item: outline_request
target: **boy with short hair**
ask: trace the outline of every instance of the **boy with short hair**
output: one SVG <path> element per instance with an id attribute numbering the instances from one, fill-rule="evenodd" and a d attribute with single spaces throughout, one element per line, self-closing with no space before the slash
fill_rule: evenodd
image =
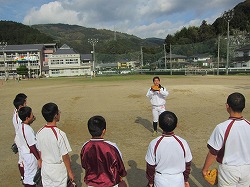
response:
<path id="1" fill-rule="evenodd" d="M 150 102 L 152 106 L 153 124 L 153 132 L 152 136 L 157 136 L 157 126 L 159 115 L 166 110 L 165 107 L 166 102 L 166 98 L 169 94 L 169 93 L 166 88 L 162 87 L 160 83 L 160 78 L 157 76 L 153 78 L 153 83 L 154 85 L 149 88 L 147 92 L 146 96 L 150 98 Z"/>
<path id="2" fill-rule="evenodd" d="M 22 120 L 19 118 L 18 114 L 18 110 L 22 107 L 26 106 L 27 104 L 27 96 L 23 93 L 18 93 L 13 101 L 13 104 L 15 108 L 13 114 L 12 122 L 15 130 L 15 136 L 14 141 L 17 146 L 17 149 L 19 146 L 19 141 L 17 136 L 17 132 L 19 127 L 21 124 Z M 24 174 L 24 170 L 22 160 L 20 154 L 20 152 L 18 152 L 19 157 L 18 162 L 18 166 L 21 177 L 21 180 L 23 180 Z"/>
<path id="3" fill-rule="evenodd" d="M 112 186 L 117 187 L 118 183 L 122 181 L 122 177 L 125 177 L 127 173 L 124 166 L 121 153 L 116 144 L 109 141 L 104 141 L 104 136 L 106 132 L 106 123 L 105 119 L 101 116 L 92 116 L 88 121 L 88 127 L 89 133 L 93 136 L 90 140 L 83 145 L 80 155 L 82 167 L 85 169 L 85 174 L 84 181 L 88 186 L 101 187 L 105 187 Z"/>
<path id="4" fill-rule="evenodd" d="M 218 186 L 223 187 L 250 187 L 250 149 L 249 145 L 250 139 L 250 121 L 246 120 L 243 116 L 243 111 L 245 107 L 246 101 L 245 96 L 240 93 L 236 92 L 231 94 L 227 97 L 225 109 L 229 115 L 229 118 L 216 126 L 211 135 L 207 143 L 208 150 L 209 149 L 202 171 L 204 178 L 207 174 L 210 166 L 216 161 L 219 163 L 218 170 Z"/>
<path id="5" fill-rule="evenodd" d="M 24 168 L 24 176 L 23 183 L 25 187 L 34 187 L 36 186 L 34 182 L 33 181 L 35 175 L 37 171 L 38 165 L 40 168 L 41 164 L 41 160 L 38 151 L 36 147 L 36 141 L 35 134 L 33 130 L 30 125 L 32 124 L 35 119 L 35 115 L 34 117 L 31 107 L 26 106 L 19 109 L 18 114 L 22 122 L 19 127 L 17 131 L 17 135 L 19 142 L 19 149 L 20 155 L 22 158 L 22 160 Z"/>
<path id="6" fill-rule="evenodd" d="M 189 178 L 192 157 L 190 149 L 187 142 L 182 138 L 174 134 L 174 130 L 177 126 L 178 120 L 176 116 L 173 112 L 165 111 L 159 115 L 159 125 L 163 132 L 162 136 L 156 138 L 150 142 L 147 153 L 145 159 L 147 163 L 146 176 L 149 182 L 149 186 L 160 187 L 189 187 L 188 176 Z"/>
<path id="7" fill-rule="evenodd" d="M 60 111 L 55 103 L 46 103 L 42 108 L 42 114 L 44 118 L 47 122 L 47 124 L 37 132 L 37 141 L 38 149 L 40 153 L 42 161 L 42 181 L 43 187 L 66 187 L 67 183 L 68 175 L 70 180 L 74 181 L 74 175 L 71 168 L 70 163 L 70 158 L 68 153 L 72 150 L 68 140 L 66 134 L 57 127 L 57 124 L 60 120 Z"/>

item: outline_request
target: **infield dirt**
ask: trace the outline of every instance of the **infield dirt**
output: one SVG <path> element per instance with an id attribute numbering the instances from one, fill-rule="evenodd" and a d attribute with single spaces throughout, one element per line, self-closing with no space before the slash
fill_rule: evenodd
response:
<path id="1" fill-rule="evenodd" d="M 152 121 L 151 106 L 148 98 L 145 96 L 148 89 L 152 84 L 152 80 L 153 76 L 137 75 L 138 76 L 108 77 L 82 78 L 63 78 L 28 80 L 23 80 L 19 82 L 12 80 L 0 82 L 0 97 L 1 101 L 0 118 L 1 123 L 0 130 L 1 142 L 0 163 L 1 167 L 0 172 L 0 180 L 1 186 L 19 187 L 21 184 L 17 164 L 18 156 L 13 153 L 10 148 L 14 139 L 14 128 L 12 124 L 12 116 L 14 107 L 12 103 L 15 95 L 21 92 L 28 95 L 28 105 L 32 108 L 37 120 L 31 125 L 36 132 L 46 123 L 41 114 L 41 109 L 44 104 L 48 102 L 53 102 L 57 103 L 61 112 L 61 120 L 58 127 L 65 131 L 73 150 L 70 154 L 72 162 L 72 167 L 75 173 L 77 183 L 79 187 L 86 186 L 83 181 L 84 171 L 81 167 L 79 155 L 82 144 L 90 138 L 87 128 L 87 120 L 94 115 L 101 115 L 107 120 L 107 131 L 105 139 L 116 143 L 123 154 L 123 159 L 128 174 L 125 179 L 130 187 L 145 187 L 147 183 L 145 175 L 145 156 L 149 142 L 153 139 L 152 135 Z M 243 114 L 246 119 L 250 119 L 250 76 L 160 76 L 162 86 L 166 87 L 170 93 L 167 99 L 166 109 L 175 112 L 180 122 L 174 133 L 187 140 L 191 149 L 193 155 L 191 176 L 189 181 L 191 186 L 209 186 L 203 179 L 201 175 L 201 169 L 207 153 L 206 143 L 215 126 L 228 118 L 228 114 L 225 109 L 225 104 L 227 96 L 233 92 L 240 92 L 246 96 L 246 107 Z"/>

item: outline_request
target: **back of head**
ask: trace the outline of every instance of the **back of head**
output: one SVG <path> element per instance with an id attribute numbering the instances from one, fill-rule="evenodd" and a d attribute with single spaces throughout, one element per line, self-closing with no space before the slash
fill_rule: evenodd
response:
<path id="1" fill-rule="evenodd" d="M 159 119 L 159 125 L 161 129 L 165 132 L 171 132 L 176 128 L 178 120 L 176 116 L 173 112 L 168 111 L 164 111 L 164 112 L 160 114 Z"/>
<path id="2" fill-rule="evenodd" d="M 20 106 L 24 106 L 24 105 L 26 101 L 27 100 L 21 97 L 17 97 L 13 100 L 13 104 L 17 110 L 18 110 Z"/>
<path id="3" fill-rule="evenodd" d="M 30 107 L 26 106 L 21 108 L 20 108 L 18 112 L 19 118 L 23 121 L 25 121 L 27 117 L 30 117 L 31 115 L 32 109 Z"/>
<path id="4" fill-rule="evenodd" d="M 22 98 L 26 100 L 27 99 L 27 95 L 23 93 L 18 93 L 20 94 L 17 94 L 15 98 Z"/>
<path id="5" fill-rule="evenodd" d="M 101 116 L 95 116 L 91 117 L 88 121 L 88 129 L 90 134 L 94 137 L 99 137 L 101 136 L 104 129 L 106 129 L 106 123 L 105 119 Z"/>
<path id="6" fill-rule="evenodd" d="M 42 108 L 42 114 L 44 118 L 47 122 L 51 122 L 53 121 L 56 114 L 58 114 L 59 110 L 57 105 L 54 103 L 49 103 L 45 104 Z"/>
<path id="7" fill-rule="evenodd" d="M 241 113 L 245 107 L 245 97 L 240 93 L 236 92 L 231 94 L 230 94 L 227 99 L 227 103 L 231 109 L 235 112 L 237 112 Z"/>

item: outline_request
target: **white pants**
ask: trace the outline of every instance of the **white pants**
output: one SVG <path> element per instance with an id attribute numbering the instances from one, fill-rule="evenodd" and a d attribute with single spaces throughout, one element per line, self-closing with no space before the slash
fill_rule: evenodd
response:
<path id="1" fill-rule="evenodd" d="M 220 164 L 219 166 L 218 175 L 218 186 L 221 187 L 249 187 L 250 185 L 250 165 L 236 166 L 229 166 L 224 164 Z"/>
<path id="2" fill-rule="evenodd" d="M 156 172 L 154 182 L 154 187 L 184 187 L 184 178 L 183 173 L 173 175 L 165 174 L 160 174 Z"/>
<path id="3" fill-rule="evenodd" d="M 157 106 L 152 105 L 152 110 L 153 118 L 153 122 L 158 122 L 159 115 L 166 110 L 165 107 L 165 105 Z"/>
<path id="4" fill-rule="evenodd" d="M 24 154 L 21 153 L 21 155 L 23 162 L 24 172 L 24 176 L 23 183 L 25 184 L 34 185 L 35 183 L 33 181 L 35 175 L 37 171 L 38 165 L 37 160 L 33 154 L 32 153 L 28 153 Z"/>
<path id="5" fill-rule="evenodd" d="M 67 185 L 67 171 L 64 162 L 63 162 L 60 164 L 50 164 L 43 162 L 42 163 L 42 168 L 41 172 L 42 180 L 43 187 L 66 187 Z"/>

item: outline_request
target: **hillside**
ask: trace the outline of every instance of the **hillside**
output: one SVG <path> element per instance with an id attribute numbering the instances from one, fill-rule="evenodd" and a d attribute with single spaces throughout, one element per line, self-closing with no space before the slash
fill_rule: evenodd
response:
<path id="1" fill-rule="evenodd" d="M 2 41 L 6 42 L 10 45 L 11 44 L 31 44 L 46 43 L 50 43 L 55 41 L 53 41 L 54 39 L 53 38 L 43 33 L 42 33 L 36 29 L 30 27 L 17 22 L 9 21 L 1 21 L 0 19 L 0 41 Z"/>
<path id="2" fill-rule="evenodd" d="M 118 54 L 131 53 L 129 52 L 140 51 L 140 46 L 149 47 L 158 47 L 160 42 L 156 40 L 144 40 L 138 37 L 124 33 L 111 31 L 110 30 L 102 29 L 88 28 L 81 26 L 76 25 L 60 24 L 38 24 L 31 27 L 39 30 L 39 31 L 48 35 L 53 38 L 60 44 L 66 43 L 71 47 L 82 53 L 89 53 L 92 49 L 92 45 L 87 40 L 93 38 L 98 39 L 98 43 L 96 44 L 95 48 L 98 53 Z M 161 46 L 165 40 L 162 40 Z"/>

